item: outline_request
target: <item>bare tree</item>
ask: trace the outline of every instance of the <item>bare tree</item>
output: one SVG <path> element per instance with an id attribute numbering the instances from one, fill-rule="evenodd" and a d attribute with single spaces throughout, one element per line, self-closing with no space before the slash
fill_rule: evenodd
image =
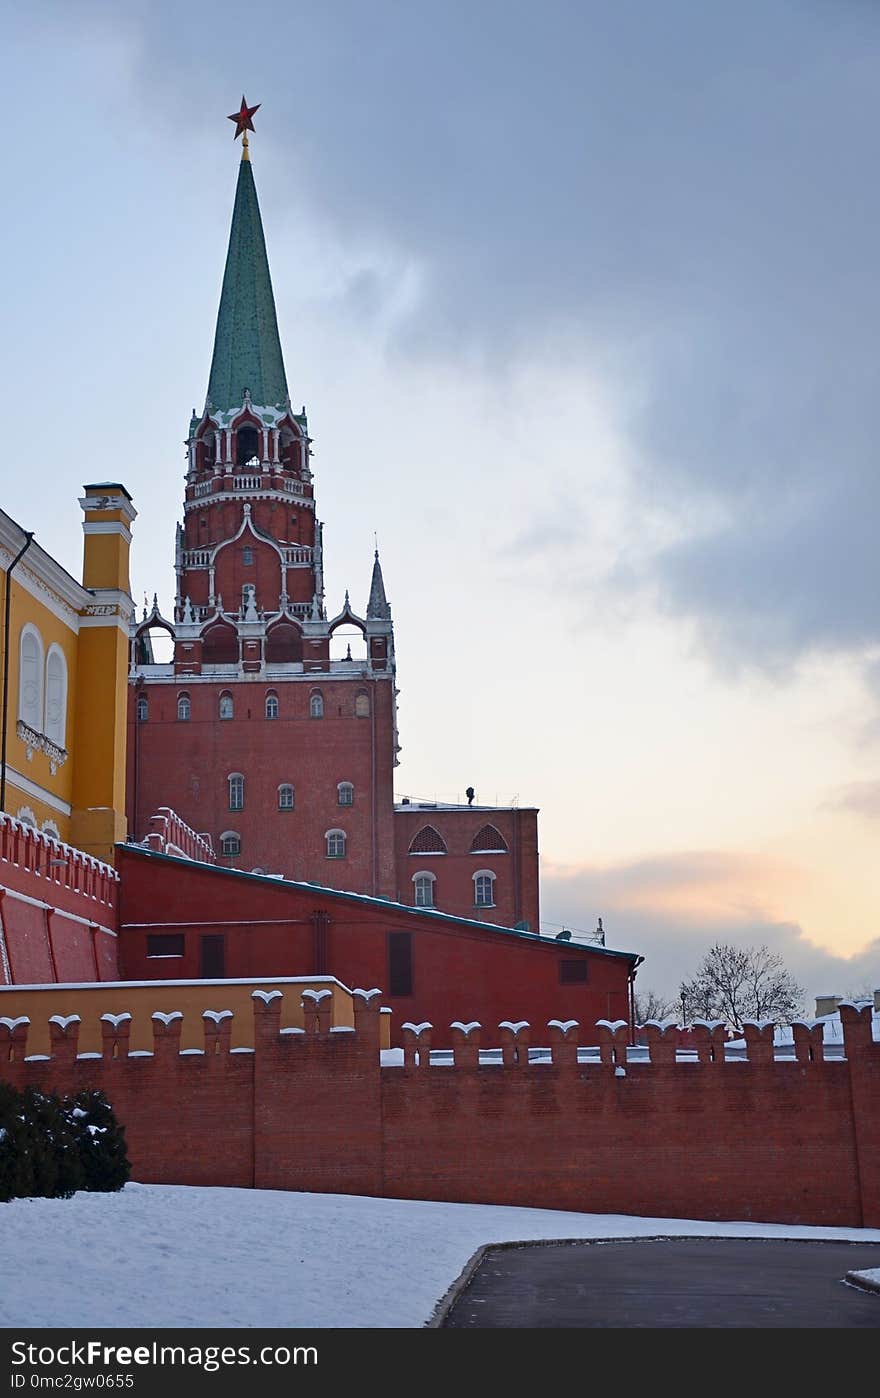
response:
<path id="1" fill-rule="evenodd" d="M 651 989 L 646 988 L 634 990 L 634 1008 L 636 1024 L 643 1024 L 650 1020 L 663 1021 L 678 1013 L 678 1004 L 665 998 Z"/>
<path id="2" fill-rule="evenodd" d="M 719 1018 L 741 1031 L 743 1019 L 787 1021 L 802 1011 L 804 991 L 785 968 L 782 958 L 764 946 L 742 948 L 727 944 L 716 944 L 706 953 L 692 978 L 681 983 L 680 991 L 688 1018 Z"/>

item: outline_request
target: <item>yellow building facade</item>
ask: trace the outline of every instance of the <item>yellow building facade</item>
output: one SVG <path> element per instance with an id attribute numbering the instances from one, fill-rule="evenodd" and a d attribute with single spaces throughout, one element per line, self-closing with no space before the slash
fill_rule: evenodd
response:
<path id="1" fill-rule="evenodd" d="M 3 620 L 0 810 L 110 863 L 115 844 L 126 837 L 125 801 L 126 707 L 130 628 L 134 613 L 129 580 L 131 529 L 136 513 L 126 488 L 116 483 L 86 485 L 82 499 L 84 539 L 82 584 L 76 581 L 22 527 L 0 510 L 0 602 Z"/>

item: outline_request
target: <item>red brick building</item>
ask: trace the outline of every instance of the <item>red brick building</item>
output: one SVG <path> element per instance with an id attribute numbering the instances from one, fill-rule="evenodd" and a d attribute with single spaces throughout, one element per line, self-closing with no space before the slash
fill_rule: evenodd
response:
<path id="1" fill-rule="evenodd" d="M 494 1043 L 502 1020 L 527 1020 L 540 1038 L 550 1019 L 591 1024 L 597 1020 L 630 1021 L 632 979 L 642 958 L 636 954 L 566 941 L 374 897 L 218 868 L 214 865 L 171 858 L 131 845 L 120 848 L 119 958 L 123 980 L 333 975 L 350 987 L 381 988 L 382 1004 L 392 1008 L 392 1043 L 400 1044 L 403 1023 L 428 1021 L 435 1027 L 432 1042 L 439 1047 L 450 1044 L 450 1026 L 455 1019 L 479 1020 Z"/>
<path id="2" fill-rule="evenodd" d="M 163 618 L 155 600 L 132 636 L 127 763 L 127 812 L 131 839 L 144 840 L 156 810 L 170 808 L 211 842 L 221 866 L 273 874 L 445 910 L 473 919 L 537 929 L 539 925 L 537 811 L 467 806 L 417 807 L 393 804 L 398 748 L 394 629 L 377 551 L 367 606 L 358 613 L 347 594 L 337 611 L 327 611 L 323 578 L 323 528 L 317 517 L 307 412 L 292 407 L 280 343 L 269 266 L 248 149 L 242 153 L 205 407 L 189 424 L 183 522 L 177 529 L 174 616 Z M 169 639 L 170 657 L 160 661 L 156 648 L 161 632 Z"/>

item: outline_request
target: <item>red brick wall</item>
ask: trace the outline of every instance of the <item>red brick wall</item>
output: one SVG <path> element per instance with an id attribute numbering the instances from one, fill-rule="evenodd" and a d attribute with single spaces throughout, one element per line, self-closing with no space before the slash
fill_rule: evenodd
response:
<path id="1" fill-rule="evenodd" d="M 628 1065 L 622 1077 L 611 1060 L 613 1034 L 603 1030 L 603 1064 L 578 1064 L 570 1042 L 557 1033 L 552 1064 L 464 1067 L 468 1047 L 460 1040 L 455 1068 L 378 1067 L 378 999 L 357 1002 L 357 1032 L 278 1032 L 280 1001 L 256 1002 L 255 1052 L 228 1053 L 229 1021 L 218 1030 L 208 1024 L 204 1054 L 178 1054 L 180 1021 L 155 1025 L 154 1056 L 127 1058 L 125 1039 L 107 1028 L 102 1059 L 76 1058 L 77 1025 L 53 1028 L 53 1060 L 25 1062 L 27 1025 L 0 1024 L 0 1059 L 9 1080 L 68 1091 L 86 1085 L 104 1088 L 125 1126 L 136 1180 L 155 1182 L 247 1186 L 560 1208 L 593 1212 L 880 1227 L 880 1046 L 870 1040 L 870 1009 L 844 1012 L 846 1061 L 811 1061 L 800 1044 L 798 1062 L 773 1062 L 759 1034 L 749 1034 L 749 1062 L 710 1061 L 707 1037 L 702 1062 L 675 1064 L 655 1039 L 653 1062 Z"/>
<path id="2" fill-rule="evenodd" d="M 222 935 L 225 940 L 225 976 L 333 974 L 348 986 L 380 987 L 394 1012 L 392 1042 L 399 1043 L 402 1022 L 429 1020 L 438 1027 L 436 1044 L 448 1043 L 448 1025 L 457 1018 L 476 1019 L 492 1029 L 506 1017 L 544 1024 L 550 1019 L 628 1019 L 628 978 L 634 957 L 452 921 L 430 913 L 360 900 L 266 879 L 231 875 L 224 870 L 149 855 L 129 847 L 121 847 L 121 965 L 125 979 L 199 977 L 201 936 Z M 387 938 L 394 930 L 412 933 L 413 993 L 391 997 Z M 148 934 L 157 931 L 184 934 L 186 955 L 180 959 L 151 959 L 146 956 Z M 561 984 L 560 962 L 573 960 L 587 964 L 586 983 Z M 322 918 L 317 939 L 315 914 Z"/>
<path id="3" fill-rule="evenodd" d="M 394 822 L 398 901 L 409 903 L 414 900 L 413 875 L 423 870 L 435 874 L 434 894 L 436 907 L 456 915 L 513 926 L 524 919 L 532 932 L 539 929 L 539 904 L 537 810 L 532 808 L 450 808 L 418 805 L 395 809 Z M 431 826 L 441 835 L 447 847 L 447 854 L 409 854 L 411 842 L 425 826 Z M 484 869 L 495 873 L 495 907 L 476 908 L 473 874 Z M 471 844 L 486 825 L 495 827 L 507 848 L 507 853 L 471 853 Z"/>
<path id="4" fill-rule="evenodd" d="M 0 813 L 0 984 L 117 979 L 117 938 L 118 877 L 113 869 L 98 860 Z"/>

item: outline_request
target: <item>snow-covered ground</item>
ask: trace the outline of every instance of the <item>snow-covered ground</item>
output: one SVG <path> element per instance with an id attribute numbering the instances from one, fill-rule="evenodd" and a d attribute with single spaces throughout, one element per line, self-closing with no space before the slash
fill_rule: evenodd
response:
<path id="1" fill-rule="evenodd" d="M 350 1196 L 131 1184 L 117 1195 L 79 1194 L 68 1200 L 16 1200 L 0 1206 L 0 1225 L 5 1281 L 0 1291 L 0 1325 L 7 1327 L 419 1327 L 429 1319 L 436 1304 L 480 1244 L 511 1240 L 695 1235 L 876 1241 L 880 1263 L 880 1229 L 811 1228 L 749 1223 L 716 1223 L 560 1212 L 535 1209 L 375 1199 Z"/>

